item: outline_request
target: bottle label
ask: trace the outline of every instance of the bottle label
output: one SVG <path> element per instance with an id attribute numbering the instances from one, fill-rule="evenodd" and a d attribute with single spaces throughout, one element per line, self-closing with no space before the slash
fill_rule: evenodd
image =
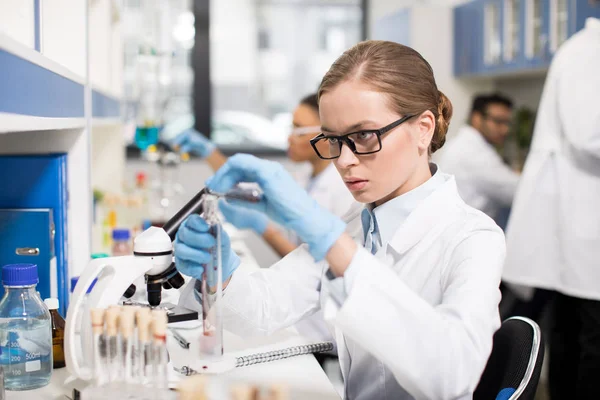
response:
<path id="1" fill-rule="evenodd" d="M 38 360 L 26 362 L 25 365 L 25 371 L 28 372 L 32 372 L 39 371 L 41 368 L 41 361 L 40 359 L 36 359 Z"/>

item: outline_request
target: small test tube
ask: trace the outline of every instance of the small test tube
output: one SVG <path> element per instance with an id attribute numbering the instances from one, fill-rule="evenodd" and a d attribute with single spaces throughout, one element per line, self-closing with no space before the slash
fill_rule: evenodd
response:
<path id="1" fill-rule="evenodd" d="M 168 357 L 166 341 L 167 327 L 168 318 L 165 310 L 161 309 L 156 309 L 152 311 L 152 340 L 154 372 L 154 384 L 157 389 L 164 390 L 168 389 Z"/>
<path id="2" fill-rule="evenodd" d="M 106 361 L 106 343 L 103 336 L 104 330 L 104 325 L 105 309 L 90 309 L 93 338 L 93 386 L 100 386 L 106 382 L 106 372 L 104 368 Z"/>
<path id="3" fill-rule="evenodd" d="M 222 271 L 221 248 L 221 228 L 218 211 L 218 203 L 219 197 L 211 194 L 204 195 L 204 208 L 203 217 L 209 226 L 209 232 L 216 238 L 216 244 L 213 248 L 211 262 L 206 266 L 201 284 L 202 303 L 203 333 L 200 344 L 200 355 L 201 359 L 220 358 L 223 354 L 222 304 Z M 211 283 L 216 286 L 210 287 Z"/>
<path id="4" fill-rule="evenodd" d="M 289 390 L 287 386 L 280 384 L 275 384 L 271 386 L 269 390 L 267 399 L 270 400 L 288 400 L 289 398 Z"/>
<path id="5" fill-rule="evenodd" d="M 135 336 L 134 338 L 135 316 L 135 308 L 131 306 L 123 306 L 120 316 L 120 324 L 119 322 L 121 337 L 121 354 L 122 358 L 121 362 L 122 366 L 121 367 L 124 374 L 123 376 L 123 380 L 128 383 L 133 381 L 133 358 L 134 344 Z"/>
<path id="6" fill-rule="evenodd" d="M 187 378 L 180 382 L 177 390 L 179 395 L 178 400 L 208 400 L 206 393 L 207 380 L 206 377 L 200 375 L 196 375 Z"/>
<path id="7" fill-rule="evenodd" d="M 231 395 L 231 400 L 258 400 L 260 394 L 259 390 L 256 386 L 248 384 L 237 384 L 232 386 L 230 391 Z"/>
<path id="8" fill-rule="evenodd" d="M 143 384 L 147 383 L 151 380 L 152 356 L 152 351 L 150 337 L 150 327 L 152 320 L 150 308 L 142 307 L 136 311 L 136 321 L 138 337 L 138 346 L 136 350 L 136 357 L 137 377 L 138 383 Z"/>
<path id="9" fill-rule="evenodd" d="M 108 361 L 109 382 L 116 382 L 122 380 L 121 363 L 119 340 L 118 333 L 120 313 L 120 307 L 116 306 L 110 306 L 105 314 L 106 330 Z"/>

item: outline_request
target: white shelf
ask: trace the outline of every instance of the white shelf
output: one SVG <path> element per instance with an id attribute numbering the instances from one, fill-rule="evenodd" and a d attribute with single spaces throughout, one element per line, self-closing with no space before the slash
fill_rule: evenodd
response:
<path id="1" fill-rule="evenodd" d="M 115 126 L 123 124 L 123 123 L 122 119 L 118 117 L 98 118 L 94 117 L 92 120 L 92 128 L 97 127 L 104 127 Z"/>
<path id="2" fill-rule="evenodd" d="M 85 127 L 85 118 L 50 118 L 25 115 L 4 113 L 0 112 L 0 134 L 16 132 L 37 131 L 59 130 L 83 128 Z"/>
<path id="3" fill-rule="evenodd" d="M 16 56 L 39 66 L 47 70 L 55 73 L 70 80 L 83 85 L 85 84 L 85 77 L 76 74 L 60 64 L 51 60 L 45 56 L 31 48 L 29 48 L 15 40 L 5 34 L 0 32 L 0 50 L 4 50 Z"/>
<path id="4" fill-rule="evenodd" d="M 91 85 L 92 91 L 99 93 L 103 95 L 111 98 L 115 100 L 120 101 L 122 96 L 114 90 L 111 90 L 107 88 L 100 85 L 94 84 Z"/>

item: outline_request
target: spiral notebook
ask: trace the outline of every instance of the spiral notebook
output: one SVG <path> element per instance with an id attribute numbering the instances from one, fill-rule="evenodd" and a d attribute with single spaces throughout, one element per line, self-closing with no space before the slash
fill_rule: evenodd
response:
<path id="1" fill-rule="evenodd" d="M 332 342 L 322 342 L 311 344 L 295 346 L 282 349 L 266 352 L 251 354 L 247 356 L 242 356 L 236 357 L 236 368 L 243 367 L 261 363 L 265 363 L 278 360 L 285 359 L 302 355 L 318 353 L 332 351 L 334 347 Z M 184 366 L 176 371 L 187 376 L 196 374 L 198 372 L 187 366 Z"/>

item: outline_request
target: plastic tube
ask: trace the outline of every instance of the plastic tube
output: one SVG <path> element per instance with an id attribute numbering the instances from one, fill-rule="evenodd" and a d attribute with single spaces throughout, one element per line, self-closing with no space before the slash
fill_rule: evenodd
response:
<path id="1" fill-rule="evenodd" d="M 104 367 L 106 360 L 106 346 L 103 335 L 104 329 L 104 321 L 105 311 L 102 309 L 90 309 L 93 338 L 93 386 L 100 386 L 107 381 Z"/>
<path id="2" fill-rule="evenodd" d="M 125 306 L 122 310 L 120 316 L 121 347 L 121 368 L 123 372 L 123 380 L 126 382 L 133 382 L 133 358 L 134 342 L 135 338 L 133 334 L 134 333 L 135 313 L 135 308 L 131 306 Z"/>
<path id="3" fill-rule="evenodd" d="M 110 306 L 105 315 L 106 325 L 106 334 L 108 342 L 108 362 L 109 382 L 116 382 L 121 381 L 123 377 L 122 372 L 122 363 L 121 350 L 119 344 L 118 329 L 119 327 L 120 307 L 116 306 Z"/>
<path id="4" fill-rule="evenodd" d="M 136 310 L 136 319 L 138 338 L 138 346 L 136 350 L 136 359 L 137 379 L 138 383 L 143 384 L 148 383 L 151 379 L 151 362 L 152 358 L 151 349 L 150 335 L 151 313 L 149 308 L 143 307 Z"/>
<path id="5" fill-rule="evenodd" d="M 168 356 L 166 343 L 167 323 L 167 315 L 165 309 L 156 309 L 152 311 L 152 321 L 153 339 L 152 343 L 153 351 L 154 375 L 154 385 L 158 390 L 168 390 Z"/>

